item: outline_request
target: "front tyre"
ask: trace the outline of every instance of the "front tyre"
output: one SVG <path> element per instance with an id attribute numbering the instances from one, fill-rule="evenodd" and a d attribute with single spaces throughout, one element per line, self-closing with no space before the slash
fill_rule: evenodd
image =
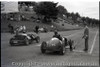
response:
<path id="1" fill-rule="evenodd" d="M 39 35 L 36 39 L 36 42 L 39 43 L 40 41 L 40 39 Z"/>
<path id="2" fill-rule="evenodd" d="M 44 53 L 46 52 L 46 47 L 47 43 L 46 42 L 42 42 L 41 47 L 41 52 Z"/>
<path id="3" fill-rule="evenodd" d="M 12 46 L 14 46 L 14 44 L 12 43 L 9 44 Z"/>

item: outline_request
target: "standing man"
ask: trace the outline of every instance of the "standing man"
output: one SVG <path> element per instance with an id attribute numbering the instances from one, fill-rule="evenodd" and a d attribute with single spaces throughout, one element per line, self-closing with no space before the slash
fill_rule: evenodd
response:
<path id="1" fill-rule="evenodd" d="M 87 25 L 86 25 L 84 30 L 84 34 L 82 38 L 86 39 L 85 40 L 85 47 L 84 51 L 88 51 L 88 45 L 89 33 L 89 29 Z"/>
<path id="2" fill-rule="evenodd" d="M 40 26 L 36 26 L 35 29 L 35 30 L 38 35 L 39 29 L 38 31 L 39 27 Z"/>
<path id="3" fill-rule="evenodd" d="M 11 34 L 14 34 L 14 28 L 15 27 L 11 26 Z"/>
<path id="4" fill-rule="evenodd" d="M 17 27 L 16 31 L 16 35 L 20 34 L 19 33 L 19 29 Z"/>
<path id="5" fill-rule="evenodd" d="M 26 33 L 26 27 L 27 26 L 23 25 L 23 33 Z"/>
<path id="6" fill-rule="evenodd" d="M 9 23 L 8 27 L 10 31 L 11 34 L 15 33 L 14 32 L 14 27 L 10 24 Z"/>

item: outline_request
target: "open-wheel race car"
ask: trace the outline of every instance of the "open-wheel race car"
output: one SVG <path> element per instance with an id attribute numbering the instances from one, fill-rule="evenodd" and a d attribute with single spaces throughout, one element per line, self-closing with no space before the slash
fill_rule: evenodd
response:
<path id="1" fill-rule="evenodd" d="M 59 51 L 60 54 L 63 55 L 65 54 L 66 48 L 68 45 L 71 52 L 73 49 L 73 40 L 69 39 L 71 40 L 66 39 L 68 38 L 62 37 L 62 40 L 57 39 L 59 38 L 52 37 L 54 38 L 50 38 L 52 39 L 46 42 L 47 41 L 44 41 L 42 42 L 41 47 L 41 52 L 44 53 L 47 51 L 54 51 L 52 52 L 57 51 Z"/>
<path id="2" fill-rule="evenodd" d="M 21 34 L 16 35 L 11 38 L 9 42 L 11 46 L 16 45 L 23 44 L 28 45 L 32 43 L 34 41 L 36 41 L 38 44 L 40 41 L 40 37 L 36 34 L 30 33 L 32 34 L 25 34 L 21 33 Z"/>

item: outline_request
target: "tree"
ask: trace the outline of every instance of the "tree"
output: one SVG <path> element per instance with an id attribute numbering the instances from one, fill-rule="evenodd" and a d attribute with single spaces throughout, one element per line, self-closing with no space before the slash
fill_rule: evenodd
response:
<path id="1" fill-rule="evenodd" d="M 23 1 L 21 1 L 17 3 L 21 5 L 24 4 L 27 6 L 32 6 L 30 5 L 35 6 L 36 4 L 36 2 L 32 1 L 34 2 Z"/>
<path id="2" fill-rule="evenodd" d="M 82 17 L 82 20 L 83 22 L 87 20 L 86 19 L 85 17 Z"/>
<path id="3" fill-rule="evenodd" d="M 77 18 L 81 16 L 80 15 L 78 12 L 75 14 Z"/>
<path id="4" fill-rule="evenodd" d="M 73 23 L 77 23 L 77 18 L 76 14 L 72 12 L 71 14 L 72 18 L 72 20 L 75 22 Z"/>
<path id="5" fill-rule="evenodd" d="M 67 17 L 71 16 L 71 15 L 68 11 L 66 14 Z"/>
<path id="6" fill-rule="evenodd" d="M 57 7 L 57 3 L 49 2 L 40 2 L 35 6 L 34 10 L 36 13 L 36 14 L 44 16 L 44 17 L 43 21 L 46 22 L 48 22 L 49 19 L 57 19 L 58 11 L 56 5 Z"/>
<path id="7" fill-rule="evenodd" d="M 63 15 L 66 15 L 67 11 L 64 6 L 60 5 L 57 7 L 59 15 L 63 17 Z"/>

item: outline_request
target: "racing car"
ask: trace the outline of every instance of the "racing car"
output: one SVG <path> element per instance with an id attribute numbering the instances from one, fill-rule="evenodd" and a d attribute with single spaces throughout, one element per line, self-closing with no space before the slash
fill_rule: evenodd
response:
<path id="1" fill-rule="evenodd" d="M 36 34 L 31 33 L 33 34 L 22 34 L 24 33 L 16 35 L 15 35 L 11 38 L 9 42 L 11 46 L 16 45 L 23 44 L 28 45 L 30 44 L 35 40 L 38 44 L 40 40 L 40 37 Z"/>
<path id="2" fill-rule="evenodd" d="M 46 42 L 47 41 L 44 41 L 42 42 L 41 47 L 41 51 L 42 53 L 46 53 L 46 51 L 54 51 L 52 52 L 56 51 L 60 51 L 58 52 L 62 55 L 64 55 L 66 50 L 66 46 L 69 46 L 71 52 L 73 49 L 72 45 L 73 47 L 73 40 L 69 39 L 71 40 L 66 39 L 68 38 L 62 37 L 62 41 L 57 38 L 53 37 L 54 38 L 50 38 L 52 39 Z"/>

